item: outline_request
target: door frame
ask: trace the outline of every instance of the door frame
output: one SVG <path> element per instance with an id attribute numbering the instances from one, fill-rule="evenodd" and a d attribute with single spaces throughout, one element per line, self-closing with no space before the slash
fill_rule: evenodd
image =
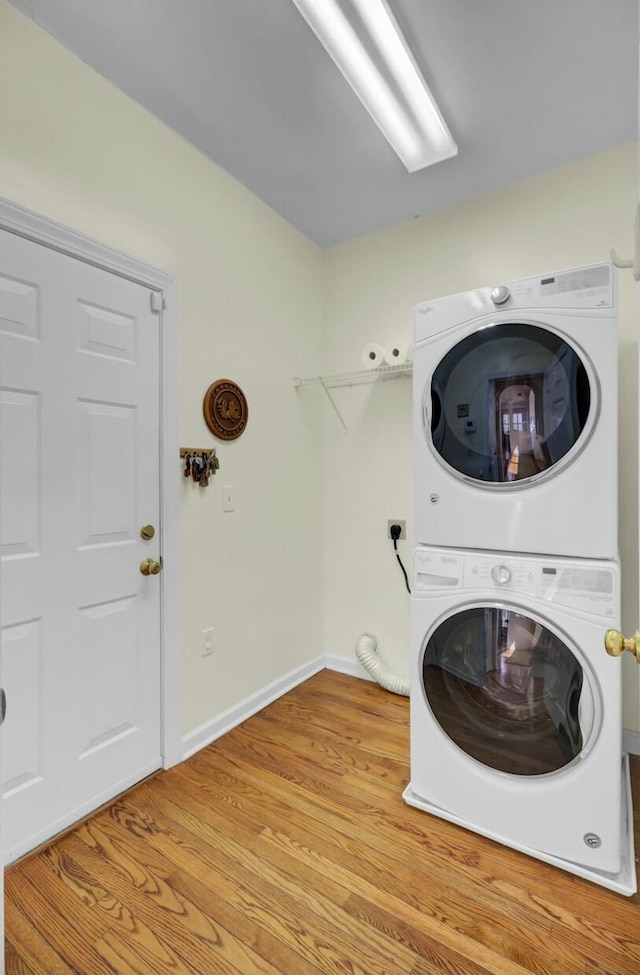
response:
<path id="1" fill-rule="evenodd" d="M 17 235 L 141 285 L 162 295 L 162 309 L 159 313 L 160 332 L 160 507 L 163 571 L 160 577 L 160 622 L 161 690 L 159 703 L 161 714 L 161 747 L 163 768 L 168 768 L 182 761 L 181 720 L 180 703 L 181 699 L 180 620 L 179 588 L 180 584 L 179 486 L 178 355 L 177 281 L 171 275 L 100 243 L 58 223 L 0 197 L 0 229 Z"/>

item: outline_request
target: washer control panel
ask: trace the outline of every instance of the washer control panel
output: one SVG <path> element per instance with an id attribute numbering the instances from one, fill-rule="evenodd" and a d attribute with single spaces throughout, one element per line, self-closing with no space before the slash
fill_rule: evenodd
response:
<path id="1" fill-rule="evenodd" d="M 576 559 L 572 560 L 526 556 L 513 557 L 499 553 L 474 553 L 448 550 L 419 548 L 415 551 L 413 588 L 416 595 L 439 591 L 464 590 L 470 595 L 480 593 L 508 594 L 512 597 L 529 597 L 538 601 L 571 608 L 607 618 L 617 618 L 619 611 L 619 576 L 617 570 L 608 563 L 591 560 Z"/>
<path id="2" fill-rule="evenodd" d="M 464 555 L 463 589 L 480 588 L 498 590 L 535 598 L 545 602 L 613 618 L 617 615 L 618 595 L 618 584 L 613 569 L 604 564 L 582 560 L 572 561 L 522 557 L 512 558 L 499 555 Z"/>

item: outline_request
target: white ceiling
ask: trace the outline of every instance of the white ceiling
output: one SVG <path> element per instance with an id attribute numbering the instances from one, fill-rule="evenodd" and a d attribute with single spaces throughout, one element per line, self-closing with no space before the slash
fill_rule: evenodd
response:
<path id="1" fill-rule="evenodd" d="M 389 0 L 459 147 L 459 156 L 410 176 L 289 0 L 11 0 L 72 51 L 212 159 L 318 244 L 325 247 L 449 205 L 637 138 L 638 109 L 638 0 Z"/>

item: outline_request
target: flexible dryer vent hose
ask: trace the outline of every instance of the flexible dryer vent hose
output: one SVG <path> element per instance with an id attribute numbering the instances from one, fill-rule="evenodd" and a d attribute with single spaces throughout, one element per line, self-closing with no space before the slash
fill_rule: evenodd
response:
<path id="1" fill-rule="evenodd" d="M 409 677 L 392 673 L 379 657 L 377 651 L 377 642 L 375 637 L 365 633 L 360 636 L 356 645 L 356 656 L 358 660 L 373 678 L 384 688 L 398 695 L 409 696 L 409 688 L 410 684 Z"/>

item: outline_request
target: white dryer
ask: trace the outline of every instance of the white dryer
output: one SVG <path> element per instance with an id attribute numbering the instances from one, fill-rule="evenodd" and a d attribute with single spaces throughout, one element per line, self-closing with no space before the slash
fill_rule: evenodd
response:
<path id="1" fill-rule="evenodd" d="M 617 482 L 618 337 L 614 267 L 605 263 L 484 288 L 420 304 L 416 307 L 414 333 L 414 525 L 418 544 L 615 559 L 618 555 Z"/>
<path id="2" fill-rule="evenodd" d="M 615 562 L 553 558 L 422 548 L 414 553 L 410 711 L 411 781 L 403 796 L 408 803 L 628 896 L 636 890 L 628 758 L 621 753 L 621 661 L 608 657 L 604 649 L 604 631 L 619 624 L 619 568 Z"/>

